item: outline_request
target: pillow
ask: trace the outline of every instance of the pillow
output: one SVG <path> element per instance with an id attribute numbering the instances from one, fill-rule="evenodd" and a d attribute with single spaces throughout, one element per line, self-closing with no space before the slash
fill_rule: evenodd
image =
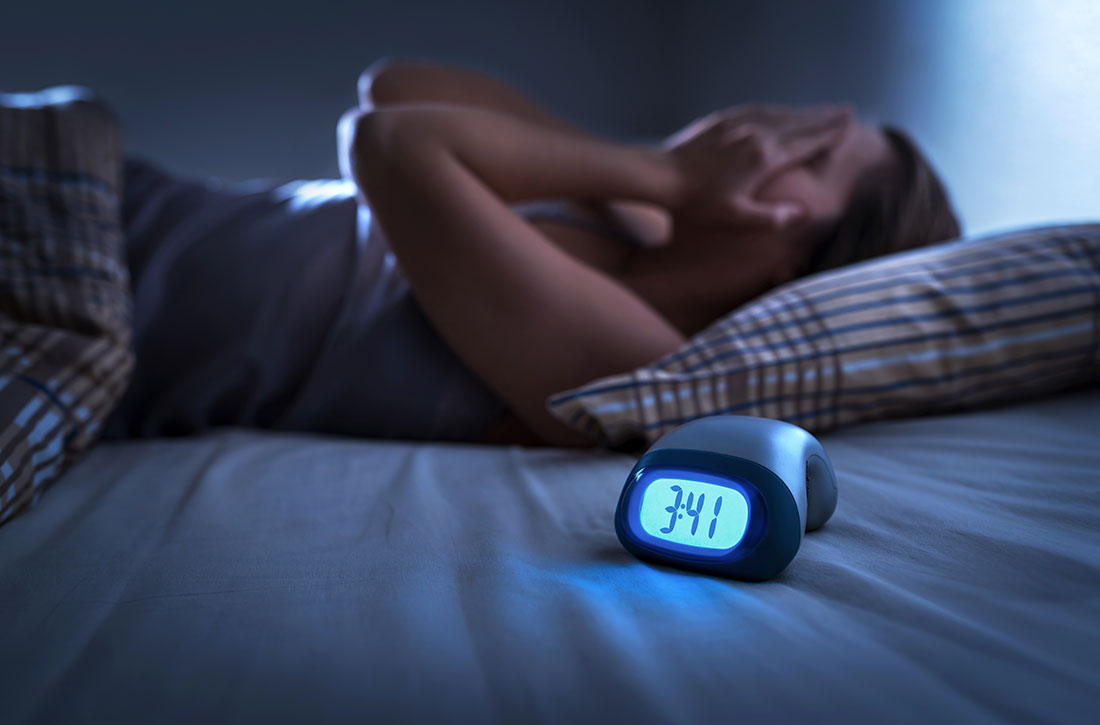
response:
<path id="1" fill-rule="evenodd" d="M 81 88 L 60 87 L 29 94 L 0 94 L 0 524 L 37 500 L 43 489 L 76 462 L 97 437 L 101 424 L 126 387 L 134 359 L 131 349 L 129 284 L 119 210 L 122 158 L 119 127 L 113 115 Z"/>
<path id="2" fill-rule="evenodd" d="M 575 429 L 597 436 L 605 446 L 628 449 L 644 446 L 685 421 L 720 413 L 783 419 L 815 433 L 858 422 L 952 411 L 1017 401 L 1100 380 L 1100 223 L 1033 228 L 983 236 L 887 255 L 796 280 L 766 293 L 713 323 L 669 355 L 630 372 L 605 377 L 547 398 L 550 413 Z"/>

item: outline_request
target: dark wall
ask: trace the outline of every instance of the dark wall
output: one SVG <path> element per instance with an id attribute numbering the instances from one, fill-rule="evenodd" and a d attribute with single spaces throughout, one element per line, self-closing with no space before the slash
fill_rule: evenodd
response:
<path id="1" fill-rule="evenodd" d="M 1092 0 L 592 0 L 408 0 L 404 2 L 309 0 L 198 0 L 161 6 L 148 0 L 0 0 L 0 90 L 26 90 L 63 82 L 93 86 L 117 107 L 128 128 L 130 148 L 178 171 L 240 179 L 261 176 L 279 179 L 336 175 L 333 124 L 353 101 L 358 71 L 382 55 L 414 56 L 475 66 L 511 82 L 553 109 L 592 130 L 622 139 L 653 139 L 707 111 L 751 99 L 798 103 L 834 100 L 852 101 L 866 118 L 902 125 L 916 137 L 945 176 L 970 232 L 1021 223 L 1099 217 L 1100 209 L 1100 4 Z"/>
<path id="2" fill-rule="evenodd" d="M 401 2 L 341 2 L 330 0 L 190 0 L 182 3 L 38 0 L 4 2 L 0 12 L 0 91 L 30 90 L 53 84 L 75 83 L 94 87 L 117 108 L 127 127 L 129 148 L 183 172 L 216 175 L 232 179 L 313 177 L 337 174 L 333 129 L 340 114 L 355 103 L 356 75 L 374 59 L 392 54 L 459 63 L 486 70 L 514 84 L 567 117 L 595 131 L 627 137 L 655 135 L 664 129 L 666 106 L 660 94 L 670 83 L 668 22 L 676 5 L 658 0 L 555 0 L 551 2 L 493 2 L 486 0 L 405 0 Z"/>
<path id="3" fill-rule="evenodd" d="M 680 92 L 677 113 L 682 123 L 717 106 L 748 100 L 759 100 L 783 103 L 816 103 L 845 99 L 860 102 L 862 112 L 877 112 L 889 95 L 900 53 L 905 52 L 897 40 L 906 32 L 903 3 L 878 0 L 771 0 L 767 2 L 722 2 L 718 0 L 698 0 L 681 5 L 678 29 Z"/>

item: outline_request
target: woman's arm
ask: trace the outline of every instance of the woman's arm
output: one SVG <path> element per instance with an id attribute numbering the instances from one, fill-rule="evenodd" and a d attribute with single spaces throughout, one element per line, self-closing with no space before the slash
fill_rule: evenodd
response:
<path id="1" fill-rule="evenodd" d="M 526 120 L 544 128 L 593 140 L 599 137 L 550 111 L 516 89 L 496 78 L 475 70 L 418 60 L 403 60 L 384 58 L 370 65 L 359 77 L 358 87 L 360 106 L 365 111 L 397 105 L 447 103 L 492 110 Z M 592 214 L 609 216 L 648 246 L 668 241 L 671 229 L 671 221 L 666 211 L 654 205 L 618 199 L 602 201 L 574 200 L 579 207 Z"/>
<path id="2" fill-rule="evenodd" d="M 480 109 L 438 106 L 434 107 L 398 107 L 364 113 L 353 120 L 350 162 L 355 180 L 390 243 L 419 303 L 440 333 L 467 365 L 504 399 L 519 419 L 549 444 L 566 445 L 593 443 L 550 416 L 544 402 L 552 393 L 649 362 L 677 348 L 685 337 L 647 304 L 615 280 L 573 259 L 509 209 L 506 203 L 541 197 L 626 198 L 671 207 L 679 205 L 683 191 L 680 173 L 670 158 L 653 149 L 620 145 L 552 130 L 518 118 Z"/>
<path id="3" fill-rule="evenodd" d="M 421 105 L 429 103 L 447 103 L 493 110 L 520 118 L 545 128 L 592 139 L 592 134 L 541 106 L 514 88 L 495 78 L 475 70 L 418 60 L 403 60 L 384 58 L 370 65 L 360 76 L 358 86 L 360 105 L 364 111 L 394 105 Z"/>

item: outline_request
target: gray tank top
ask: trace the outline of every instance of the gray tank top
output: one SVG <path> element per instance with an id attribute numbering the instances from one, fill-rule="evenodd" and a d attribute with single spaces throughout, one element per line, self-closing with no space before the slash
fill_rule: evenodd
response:
<path id="1" fill-rule="evenodd" d="M 357 206 L 353 184 L 337 180 L 304 181 L 278 186 L 262 183 L 222 184 L 181 179 L 133 159 L 125 167 L 123 213 L 134 308 L 135 367 L 129 388 L 105 425 L 104 438 L 186 435 L 221 425 L 322 432 L 360 437 L 466 441 L 477 437 L 506 412 L 508 407 L 452 352 L 417 305 L 387 243 L 368 209 Z M 547 200 L 512 205 L 527 219 L 554 219 L 633 241 L 622 229 L 572 214 L 561 201 Z"/>

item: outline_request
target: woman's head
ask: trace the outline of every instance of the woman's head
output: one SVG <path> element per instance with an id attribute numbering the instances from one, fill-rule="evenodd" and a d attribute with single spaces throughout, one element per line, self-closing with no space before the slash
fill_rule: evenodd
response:
<path id="1" fill-rule="evenodd" d="M 647 298 L 682 329 L 692 333 L 726 313 L 795 278 L 883 255 L 959 237 L 960 227 L 942 183 L 910 139 L 894 128 L 870 126 L 848 114 L 841 122 L 844 131 L 831 137 L 823 151 L 780 170 L 755 192 L 756 200 L 795 207 L 800 211 L 777 228 L 747 227 L 739 234 L 727 228 L 694 223 L 690 218 L 674 219 L 668 243 L 636 255 L 631 264 L 630 279 L 658 279 L 660 284 L 646 283 Z"/>
<path id="2" fill-rule="evenodd" d="M 779 174 L 760 190 L 758 197 L 763 200 L 794 202 L 805 210 L 802 222 L 780 232 L 788 263 L 776 282 L 822 271 L 882 255 L 928 245 L 958 237 L 962 231 L 942 182 L 913 142 L 903 132 L 891 127 L 877 127 L 852 119 L 839 143 L 821 154 Z"/>

